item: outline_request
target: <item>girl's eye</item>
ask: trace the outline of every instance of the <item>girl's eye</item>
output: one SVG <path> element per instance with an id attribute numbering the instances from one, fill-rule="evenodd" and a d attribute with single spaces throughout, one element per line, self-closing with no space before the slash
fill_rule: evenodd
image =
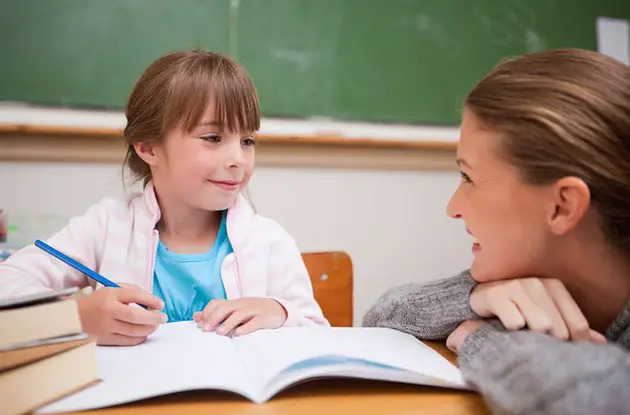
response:
<path id="1" fill-rule="evenodd" d="M 246 137 L 241 140 L 242 145 L 249 147 L 252 147 L 256 145 L 257 144 L 257 140 L 255 138 L 251 137 Z"/>
<path id="2" fill-rule="evenodd" d="M 217 135 L 213 134 L 209 135 L 201 136 L 200 138 L 206 141 L 213 142 L 217 143 L 221 141 L 221 137 Z"/>

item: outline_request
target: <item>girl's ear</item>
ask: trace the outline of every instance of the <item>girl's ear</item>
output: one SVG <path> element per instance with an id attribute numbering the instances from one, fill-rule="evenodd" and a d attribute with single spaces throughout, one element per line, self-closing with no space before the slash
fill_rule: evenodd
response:
<path id="1" fill-rule="evenodd" d="M 156 147 L 153 142 L 149 141 L 140 141 L 133 144 L 134 149 L 139 157 L 150 166 L 154 166 L 157 164 L 157 160 Z"/>

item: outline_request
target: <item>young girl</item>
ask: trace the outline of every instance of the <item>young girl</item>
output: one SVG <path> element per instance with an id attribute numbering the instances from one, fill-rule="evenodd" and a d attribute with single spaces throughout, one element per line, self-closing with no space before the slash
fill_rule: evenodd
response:
<path id="1" fill-rule="evenodd" d="M 393 327 L 423 338 L 446 339 L 449 347 L 458 353 L 459 364 L 466 379 L 481 392 L 494 413 L 527 414 L 627 414 L 630 373 L 630 67 L 596 52 L 570 49 L 548 51 L 519 57 L 501 64 L 481 80 L 465 101 L 457 159 L 463 178 L 447 208 L 449 216 L 464 220 L 467 232 L 473 236 L 473 261 L 470 271 L 453 278 L 420 286 L 413 284 L 395 288 L 381 298 L 365 317 L 364 325 Z M 485 319 L 496 317 L 504 324 L 486 324 Z"/>
<path id="2" fill-rule="evenodd" d="M 91 207 L 84 216 L 71 219 L 69 225 L 48 240 L 51 245 L 118 283 L 127 284 L 120 288 L 98 288 L 91 294 L 77 299 L 83 330 L 96 338 L 99 344 L 128 345 L 141 343 L 158 325 L 167 321 L 195 320 L 201 328 L 221 334 L 242 335 L 264 327 L 328 325 L 314 297 L 308 274 L 294 240 L 275 222 L 257 215 L 241 193 L 252 177 L 256 142 L 253 134 L 259 129 L 260 117 L 258 97 L 252 81 L 242 67 L 230 59 L 211 52 L 196 51 L 171 53 L 152 63 L 141 76 L 130 95 L 126 109 L 127 124 L 124 133 L 127 149 L 125 164 L 144 186 L 144 191 L 126 200 L 105 200 Z M 0 265 L 0 296 L 5 297 L 72 286 L 93 286 L 95 282 L 31 245 L 19 251 Z M 145 305 L 152 311 L 128 305 L 133 303 Z"/>

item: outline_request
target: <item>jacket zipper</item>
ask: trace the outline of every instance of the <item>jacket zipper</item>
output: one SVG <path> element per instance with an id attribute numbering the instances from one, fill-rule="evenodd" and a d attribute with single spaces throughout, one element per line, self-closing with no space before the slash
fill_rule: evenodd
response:
<path id="1" fill-rule="evenodd" d="M 150 252 L 149 273 L 148 278 L 148 282 L 147 286 L 150 293 L 153 293 L 153 279 L 155 263 L 155 259 L 159 237 L 159 232 L 154 229 L 152 235 L 153 239 L 152 240 L 152 251 Z"/>
<path id="2" fill-rule="evenodd" d="M 234 257 L 234 276 L 236 280 L 236 288 L 240 296 L 244 295 L 243 294 L 241 286 L 240 279 L 238 263 L 238 259 L 236 255 L 236 249 L 235 251 L 233 246 L 233 251 L 232 253 Z M 230 241 L 230 237 L 229 226 L 228 228 L 227 223 L 229 212 L 229 208 L 227 213 L 226 211 L 226 231 L 228 239 L 228 241 Z"/>

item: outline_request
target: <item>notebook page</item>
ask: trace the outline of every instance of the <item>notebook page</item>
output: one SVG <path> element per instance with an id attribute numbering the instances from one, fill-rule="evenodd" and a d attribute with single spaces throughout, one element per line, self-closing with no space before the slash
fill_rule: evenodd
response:
<path id="1" fill-rule="evenodd" d="M 324 366 L 315 365 L 297 370 L 285 370 L 281 374 L 270 380 L 266 387 L 260 394 L 259 401 L 263 402 L 268 400 L 281 391 L 293 385 L 304 381 L 325 378 L 348 378 L 374 380 L 396 382 L 428 386 L 446 387 L 451 387 L 459 389 L 468 389 L 458 385 L 454 385 L 446 384 L 438 379 L 423 374 L 397 369 L 388 368 L 381 366 L 367 366 L 363 363 L 351 360 L 348 360 L 343 363 L 333 363 L 329 362 Z"/>
<path id="2" fill-rule="evenodd" d="M 44 413 L 72 411 L 104 407 L 186 390 L 203 389 L 217 389 L 230 390 L 248 397 L 248 378 L 243 371 L 243 367 L 232 340 L 227 337 L 201 331 L 193 322 L 165 323 L 144 344 L 130 347 L 98 347 L 99 374 L 103 382 L 42 408 L 39 412 Z"/>
<path id="3" fill-rule="evenodd" d="M 355 374 L 358 366 L 364 367 L 363 374 L 369 378 L 374 369 L 384 370 L 389 368 L 401 371 L 407 371 L 434 379 L 436 385 L 466 388 L 465 384 L 458 369 L 432 349 L 410 335 L 384 328 L 336 328 L 314 327 L 310 328 L 283 328 L 274 330 L 260 331 L 234 340 L 248 370 L 256 369 L 258 384 L 269 385 L 280 373 L 303 361 L 301 369 L 308 369 L 309 361 L 318 369 L 312 372 L 323 373 L 317 366 L 326 366 L 326 361 L 322 357 L 340 357 L 349 359 Z M 340 366 L 338 360 L 332 359 L 331 366 L 337 371 Z M 401 379 L 407 376 L 399 375 Z"/>

